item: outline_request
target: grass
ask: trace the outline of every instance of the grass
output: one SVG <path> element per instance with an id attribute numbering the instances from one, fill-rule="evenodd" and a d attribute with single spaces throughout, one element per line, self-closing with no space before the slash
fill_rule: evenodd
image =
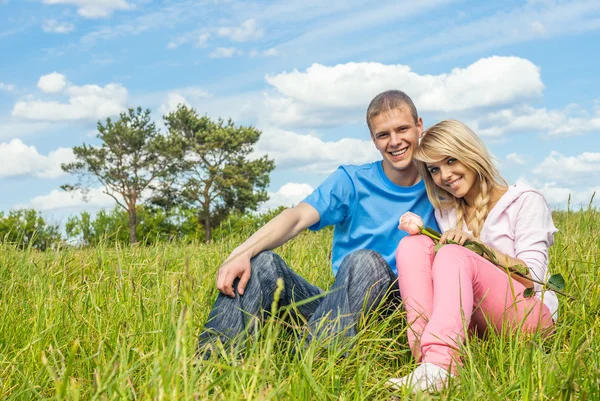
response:
<path id="1" fill-rule="evenodd" d="M 247 233 L 210 245 L 167 244 L 154 247 L 67 249 L 42 253 L 31 250 L 18 250 L 10 244 L 0 244 L 0 400 L 56 399 L 61 400 L 280 400 L 438 399 L 443 400 L 600 400 L 600 212 L 594 208 L 578 212 L 556 212 L 554 218 L 559 231 L 550 253 L 552 271 L 562 273 L 567 281 L 567 291 L 578 299 L 572 302 L 561 297 L 560 318 L 555 333 L 546 339 L 501 333 L 491 335 L 485 340 L 470 338 L 463 347 L 464 363 L 458 381 L 442 393 L 431 395 L 394 394 L 383 386 L 388 377 L 407 374 L 415 367 L 407 347 L 401 308 L 388 317 L 376 312 L 367 317 L 353 348 L 312 346 L 300 357 L 294 355 L 294 331 L 280 319 L 269 319 L 249 346 L 244 361 L 228 353 L 207 362 L 195 363 L 194 354 L 198 334 L 216 295 L 215 274 L 219 264 Z M 276 251 L 309 281 L 326 288 L 332 281 L 328 258 L 332 231 L 305 234 Z"/>

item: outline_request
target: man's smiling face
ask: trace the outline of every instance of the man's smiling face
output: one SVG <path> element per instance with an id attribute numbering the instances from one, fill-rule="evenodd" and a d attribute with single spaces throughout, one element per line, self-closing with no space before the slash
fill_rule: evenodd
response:
<path id="1" fill-rule="evenodd" d="M 373 142 L 382 155 L 384 171 L 389 175 L 401 175 L 405 172 L 412 172 L 414 168 L 412 161 L 414 152 L 418 144 L 419 138 L 422 132 L 423 124 L 420 117 L 416 124 L 412 115 L 407 107 L 398 108 L 379 114 L 371 119 L 371 124 L 372 130 L 371 134 Z"/>

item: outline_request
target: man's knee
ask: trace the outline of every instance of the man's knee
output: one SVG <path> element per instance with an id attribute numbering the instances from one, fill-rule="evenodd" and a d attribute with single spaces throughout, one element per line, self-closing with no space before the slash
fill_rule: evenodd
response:
<path id="1" fill-rule="evenodd" d="M 270 251 L 263 251 L 251 259 L 251 276 L 252 278 L 256 277 L 261 283 L 270 282 L 275 282 L 277 278 L 282 276 L 280 269 L 284 263 L 281 257 L 275 253 Z"/>
<path id="2" fill-rule="evenodd" d="M 369 281 L 376 281 L 382 277 L 387 277 L 389 268 L 386 261 L 378 252 L 371 250 L 357 250 L 346 256 L 342 262 L 339 274 L 343 269 L 343 274 L 347 274 L 350 278 L 354 280 L 359 276 Z"/>

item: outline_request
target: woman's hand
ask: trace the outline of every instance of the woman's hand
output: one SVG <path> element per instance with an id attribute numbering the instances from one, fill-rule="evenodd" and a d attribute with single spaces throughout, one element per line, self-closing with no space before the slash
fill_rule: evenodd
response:
<path id="1" fill-rule="evenodd" d="M 455 229 L 451 229 L 444 232 L 441 237 L 439 243 L 444 244 L 448 242 L 448 241 L 452 241 L 462 246 L 467 241 L 477 241 L 479 239 L 470 234 L 461 230 Z"/>

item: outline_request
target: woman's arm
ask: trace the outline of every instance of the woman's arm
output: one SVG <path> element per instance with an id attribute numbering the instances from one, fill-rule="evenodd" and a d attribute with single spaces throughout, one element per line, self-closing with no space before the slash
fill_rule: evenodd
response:
<path id="1" fill-rule="evenodd" d="M 462 246 L 468 241 L 478 242 L 484 245 L 493 252 L 497 261 L 502 265 L 500 266 L 496 266 L 506 272 L 514 279 L 526 287 L 533 287 L 533 282 L 525 277 L 532 278 L 528 270 L 526 277 L 517 274 L 511 273 L 507 270 L 516 266 L 523 266 L 528 267 L 525 261 L 510 256 L 492 247 L 470 234 L 464 231 L 456 229 L 452 229 L 445 231 L 440 239 L 440 243 L 444 244 L 451 241 Z M 484 255 L 486 259 L 490 260 L 490 258 Z"/>

